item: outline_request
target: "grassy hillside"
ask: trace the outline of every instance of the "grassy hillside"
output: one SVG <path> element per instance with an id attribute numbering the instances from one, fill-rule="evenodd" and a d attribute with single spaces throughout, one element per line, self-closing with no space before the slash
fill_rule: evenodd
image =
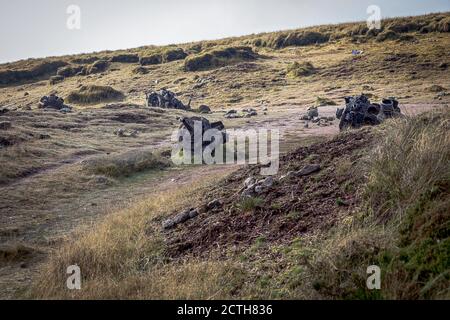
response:
<path id="1" fill-rule="evenodd" d="M 230 298 L 299 299 L 317 298 L 344 299 L 408 299 L 449 298 L 449 146 L 450 12 L 422 16 L 383 20 L 381 31 L 369 31 L 364 23 L 339 24 L 162 47 L 150 46 L 126 50 L 27 60 L 0 65 L 0 264 L 8 267 L 0 277 L 0 298 L 8 288 L 12 297 L 53 298 L 226 299 Z M 227 128 L 279 128 L 282 132 L 282 165 L 271 190 L 243 201 L 238 192 L 248 177 L 259 178 L 259 167 L 222 168 L 173 166 L 169 161 L 170 135 L 179 125 L 179 118 L 197 113 L 146 107 L 145 93 L 167 87 L 185 104 L 192 100 L 191 108 L 207 105 L 213 112 L 205 116 L 212 121 L 223 121 Z M 345 96 L 365 93 L 374 103 L 391 96 L 398 98 L 405 116 L 379 126 L 338 134 L 338 122 L 333 120 L 325 126 L 307 124 L 301 119 L 309 106 L 317 106 L 321 116 L 332 117 Z M 200 216 L 171 230 L 163 230 L 161 223 L 166 219 L 190 207 L 200 208 Z M 67 113 L 37 108 L 40 97 L 53 93 L 64 98 L 74 111 Z M 67 265 L 79 264 L 83 275 L 83 291 L 73 293 L 65 289 Z M 367 291 L 365 286 L 367 266 L 374 264 L 382 268 L 382 291 Z M 256 108 L 257 117 L 226 120 L 225 111 Z M 307 166 L 320 166 L 311 175 L 291 176 Z M 29 282 L 19 282 L 17 278 L 32 279 L 32 290 L 25 290 Z M 219 199 L 220 207 L 208 208 L 207 203 Z"/>
<path id="2" fill-rule="evenodd" d="M 342 134 L 329 141 L 300 148 L 282 158 L 279 178 L 286 172 L 313 162 L 321 164 L 322 170 L 314 175 L 280 180 L 276 185 L 276 192 L 270 192 L 244 205 L 239 204 L 235 191 L 247 177 L 255 175 L 258 168 L 242 169 L 228 177 L 211 190 L 208 183 L 199 186 L 194 196 L 185 189 L 173 194 L 163 194 L 116 213 L 90 232 L 80 235 L 77 241 L 68 243 L 51 258 L 33 292 L 35 298 L 77 298 L 202 299 L 251 298 L 272 299 L 276 298 L 387 299 L 449 298 L 449 205 L 448 198 L 450 148 L 449 129 L 450 113 L 446 110 L 429 115 L 391 121 L 377 129 L 366 129 Z M 172 231 L 162 231 L 160 225 L 164 218 L 185 207 L 208 202 L 218 197 L 225 203 L 218 212 L 205 212 L 200 217 Z M 76 263 L 84 270 L 84 290 L 72 294 L 64 288 L 64 267 Z M 382 291 L 368 291 L 365 285 L 366 267 L 373 264 L 381 266 L 383 271 Z"/>
<path id="3" fill-rule="evenodd" d="M 320 95 L 336 100 L 346 94 L 365 91 L 377 97 L 392 95 L 403 98 L 404 102 L 418 102 L 435 98 L 439 92 L 428 92 L 428 84 L 440 85 L 447 91 L 449 56 L 449 13 L 386 20 L 382 23 L 383 29 L 376 32 L 368 31 L 365 23 L 357 23 L 322 26 L 284 32 L 263 34 L 163 47 L 145 47 L 127 50 L 21 61 L 0 65 L 0 105 L 14 105 L 18 107 L 33 107 L 41 95 L 55 92 L 65 97 L 82 85 L 94 85 L 109 86 L 124 93 L 127 103 L 143 103 L 144 91 L 166 87 L 176 92 L 185 100 L 193 97 L 193 103 L 210 105 L 214 110 L 239 105 L 253 106 L 265 99 L 276 105 L 285 103 L 300 104 L 311 103 Z M 296 63 L 313 65 L 315 73 L 309 72 L 299 77 L 292 77 L 292 70 L 288 67 Z M 65 80 L 54 83 L 43 81 L 56 74 L 64 76 Z M 363 55 L 351 56 L 352 49 L 363 50 Z M 139 69 L 139 58 L 144 66 Z"/>

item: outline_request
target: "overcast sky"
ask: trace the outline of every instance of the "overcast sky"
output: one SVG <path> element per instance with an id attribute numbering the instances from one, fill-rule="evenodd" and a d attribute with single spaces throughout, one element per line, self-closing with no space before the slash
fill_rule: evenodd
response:
<path id="1" fill-rule="evenodd" d="M 0 0 L 0 62 L 12 61 L 32 57 L 40 57 L 108 50 L 131 48 L 152 44 L 160 45 L 218 38 L 270 31 L 275 31 L 319 24 L 366 20 L 368 16 L 366 10 L 369 5 L 379 5 L 383 17 L 414 15 L 433 12 L 450 11 L 450 0 L 285 0 L 54 0 Z M 70 30 L 67 26 L 68 15 L 67 8 L 71 5 L 77 5 L 80 9 L 80 29 Z"/>

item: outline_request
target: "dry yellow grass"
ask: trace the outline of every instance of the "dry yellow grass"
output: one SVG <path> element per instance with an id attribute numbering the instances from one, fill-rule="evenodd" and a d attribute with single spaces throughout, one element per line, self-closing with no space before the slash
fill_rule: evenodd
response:
<path id="1" fill-rule="evenodd" d="M 32 292 L 33 297 L 48 298 L 112 298 L 125 299 L 129 297 L 130 292 L 138 288 L 135 298 L 157 298 L 159 293 L 166 289 L 166 297 L 204 298 L 207 293 L 213 294 L 218 281 L 222 281 L 215 271 L 221 269 L 225 272 L 227 268 L 218 263 L 201 262 L 177 266 L 168 267 L 164 243 L 160 225 L 163 218 L 168 215 L 194 203 L 199 196 L 200 191 L 217 178 L 213 176 L 207 180 L 188 187 L 179 189 L 169 194 L 165 193 L 155 195 L 148 199 L 111 215 L 89 232 L 76 235 L 51 257 Z M 66 270 L 69 265 L 77 265 L 81 268 L 85 285 L 84 289 L 77 293 L 68 292 L 65 286 Z M 191 283 L 190 273 L 200 281 L 196 284 Z M 144 278 L 148 279 L 138 286 L 138 282 Z M 207 275 L 204 271 L 211 268 L 211 274 Z M 185 288 L 184 293 L 176 288 Z M 177 275 L 179 269 L 181 273 Z"/>
<path id="2" fill-rule="evenodd" d="M 334 26 L 321 26 L 308 29 L 307 39 L 316 39 L 315 31 L 330 38 L 320 44 L 304 45 L 305 30 L 291 31 L 179 45 L 187 54 L 200 56 L 219 47 L 250 46 L 262 58 L 203 71 L 186 72 L 182 60 L 144 67 L 144 72 L 136 74 L 137 63 L 110 62 L 107 69 L 99 73 L 66 77 L 64 81 L 51 85 L 44 76 L 0 87 L 0 105 L 15 110 L 0 116 L 12 122 L 12 128 L 0 131 L 0 137 L 14 144 L 0 150 L 0 181 L 5 209 L 2 219 L 24 230 L 32 229 L 36 222 L 55 217 L 60 213 L 68 215 L 82 197 L 62 209 L 53 204 L 70 200 L 71 196 L 99 191 L 102 186 L 95 184 L 96 177 L 81 169 L 77 161 L 96 154 L 107 158 L 108 154 L 146 147 L 162 147 L 178 123 L 176 118 L 185 114 L 175 111 L 164 112 L 144 109 L 145 92 L 165 87 L 176 92 L 185 104 L 192 97 L 192 108 L 206 103 L 215 112 L 210 119 L 223 120 L 222 110 L 269 106 L 269 114 L 257 124 L 283 123 L 283 118 L 300 116 L 306 105 L 335 102 L 341 103 L 344 96 L 367 92 L 374 100 L 395 95 L 402 104 L 422 103 L 444 106 L 450 102 L 450 95 L 441 94 L 447 90 L 450 77 L 448 70 L 450 37 L 445 30 L 449 18 L 447 14 L 414 18 L 417 24 L 409 34 L 411 38 L 380 42 L 360 24 L 345 24 Z M 377 245 L 379 238 L 370 238 L 371 230 L 353 228 L 352 219 L 341 222 L 345 231 L 335 237 L 327 234 L 324 239 L 311 239 L 315 246 L 294 244 L 290 256 L 272 261 L 257 249 L 254 271 L 236 257 L 218 263 L 214 259 L 170 262 L 164 254 L 164 243 L 159 230 L 160 217 L 193 202 L 195 198 L 186 198 L 180 191 L 174 194 L 163 194 L 115 213 L 87 233 L 80 233 L 52 256 L 33 291 L 31 297 L 72 298 L 239 298 L 246 297 L 279 298 L 336 297 L 340 292 L 317 292 L 311 279 L 319 272 L 304 273 L 305 266 L 295 264 L 305 256 L 324 261 L 324 268 L 333 268 L 333 258 L 317 255 L 321 246 L 332 252 L 333 245 L 351 252 L 353 240 Z M 123 103 L 109 110 L 102 101 L 92 101 L 85 105 L 75 105 L 74 113 L 66 115 L 34 109 L 41 96 L 54 92 L 64 98 L 84 85 L 112 87 L 124 94 Z M 420 157 L 404 158 L 412 166 L 405 177 L 389 176 L 376 188 L 381 188 L 386 181 L 402 182 L 415 196 L 423 189 L 414 189 L 413 176 L 426 185 L 427 181 L 415 175 L 425 162 L 442 159 L 434 152 L 443 146 L 428 145 L 432 140 L 427 133 L 427 140 L 415 136 Z M 57 58 L 76 66 L 91 65 L 97 61 L 125 55 L 141 56 L 162 53 L 166 48 L 149 46 L 125 51 L 108 52 Z M 84 273 L 85 290 L 74 295 L 65 290 L 65 267 L 78 263 Z M 290 64 L 309 61 L 314 67 L 314 74 L 292 78 L 287 71 Z M 34 69 L 42 60 L 31 60 L 0 66 L 0 70 Z M 386 25 L 394 32 L 402 33 L 408 19 L 388 20 Z M 119 128 L 140 132 L 136 138 L 122 138 L 113 133 Z M 226 122 L 227 127 L 247 127 L 247 119 Z M 290 264 L 283 272 L 279 273 L 273 261 Z M 417 26 L 431 28 L 430 33 L 421 33 Z M 37 173 L 43 173 L 32 183 L 27 179 Z M 242 274 L 251 275 L 246 281 L 233 276 Z M 352 48 L 363 51 L 362 55 L 352 56 Z M 377 208 L 385 217 L 392 215 L 381 207 Z M 298 141 L 291 131 L 286 136 L 292 141 Z M 349 164 L 344 163 L 340 169 L 345 171 Z M 377 207 L 381 199 L 372 199 Z M 380 229 L 375 228 L 377 234 L 384 236 Z M 281 251 L 292 248 L 269 248 Z M 15 220 L 5 220 L 14 214 Z M 41 245 L 49 240 L 39 239 Z M 282 46 L 275 45 L 282 38 Z M 300 281 L 310 281 L 300 286 Z"/>
<path id="3" fill-rule="evenodd" d="M 196 184 L 194 195 L 186 196 L 186 188 L 170 194 L 162 194 L 114 214 L 93 229 L 64 245 L 48 262 L 31 294 L 35 298 L 130 299 L 195 299 L 258 298 L 268 299 L 281 298 L 330 298 L 335 299 L 420 298 L 419 292 L 406 290 L 419 284 L 398 276 L 397 269 L 386 263 L 385 256 L 396 257 L 404 245 L 400 240 L 408 219 L 420 219 L 421 215 L 430 213 L 426 209 L 417 216 L 411 215 L 410 208 L 414 207 L 419 199 L 435 186 L 449 181 L 448 172 L 449 162 L 448 110 L 431 116 L 391 121 L 380 129 L 380 134 L 386 136 L 377 149 L 359 160 L 359 165 L 370 163 L 365 170 L 372 175 L 366 190 L 370 196 L 368 207 L 345 214 L 335 228 L 328 232 L 293 241 L 291 245 L 280 246 L 258 241 L 242 255 L 235 255 L 231 250 L 228 258 L 217 261 L 212 250 L 209 259 L 186 258 L 181 260 L 170 260 L 165 254 L 164 236 L 161 232 L 160 223 L 164 217 L 194 203 L 207 184 Z M 386 269 L 383 291 L 372 292 L 365 289 L 366 267 L 375 264 L 382 265 Z M 66 267 L 75 264 L 81 267 L 83 278 L 83 290 L 74 293 L 65 289 Z M 437 298 L 446 296 L 445 288 L 446 275 L 441 279 L 433 279 L 433 288 L 428 288 L 425 297 Z M 437 261 L 436 267 L 441 268 L 448 254 L 445 249 L 448 244 L 448 238 L 443 237 L 444 252 L 431 257 Z M 413 191 L 404 200 L 396 194 L 396 184 L 405 184 Z M 445 220 L 439 220 L 425 232 L 431 232 L 430 236 L 438 236 L 440 228 L 446 229 Z M 389 157 L 396 154 L 408 160 L 408 168 L 388 168 L 399 162 Z M 392 210 L 391 217 L 382 216 L 382 221 L 376 208 Z M 423 261 L 419 263 L 412 272 L 428 267 Z M 394 179 L 387 188 L 386 179 Z M 377 199 L 383 199 L 387 203 L 379 203 Z M 400 263 L 394 257 L 391 263 Z M 425 254 L 431 254 L 421 247 Z"/>

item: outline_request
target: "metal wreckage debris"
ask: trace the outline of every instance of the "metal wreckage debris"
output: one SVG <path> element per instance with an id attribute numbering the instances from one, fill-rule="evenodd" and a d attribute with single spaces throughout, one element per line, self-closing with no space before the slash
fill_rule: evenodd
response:
<path id="1" fill-rule="evenodd" d="M 350 128 L 359 128 L 366 125 L 380 125 L 385 119 L 401 116 L 401 111 L 399 107 L 399 103 L 396 99 L 392 98 L 383 99 L 381 104 L 372 104 L 368 98 L 364 95 L 349 97 L 345 97 L 346 107 L 344 108 L 338 108 L 337 111 L 336 116 L 340 121 L 339 127 L 341 131 Z"/>
<path id="2" fill-rule="evenodd" d="M 222 139 L 221 143 L 226 144 L 228 137 L 225 131 L 225 126 L 221 121 L 215 122 L 211 122 L 203 117 L 186 117 L 181 119 L 181 123 L 180 130 L 185 130 L 189 132 L 189 136 L 191 141 L 191 152 L 194 153 L 196 149 L 203 150 L 211 144 L 215 142 L 213 138 L 211 141 L 203 141 L 203 139 L 195 139 L 195 123 L 201 124 L 201 137 L 203 137 L 207 131 L 212 129 L 220 131 L 222 134 Z M 180 135 L 180 142 L 182 142 L 183 137 Z M 201 148 L 195 144 L 201 144 Z"/>
<path id="3" fill-rule="evenodd" d="M 186 106 L 178 99 L 176 97 L 175 93 L 165 89 L 161 89 L 159 92 L 154 91 L 146 95 L 147 105 L 149 107 L 155 107 L 171 109 L 187 110 L 191 110 L 190 101 Z"/>

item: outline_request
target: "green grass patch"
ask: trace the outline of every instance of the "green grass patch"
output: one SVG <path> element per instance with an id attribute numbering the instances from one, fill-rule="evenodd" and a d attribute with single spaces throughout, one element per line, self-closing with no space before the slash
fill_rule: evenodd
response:
<path id="1" fill-rule="evenodd" d="M 240 210 L 244 211 L 245 212 L 251 211 L 263 206 L 264 205 L 264 201 L 262 198 L 256 197 L 247 197 L 249 198 L 242 199 L 239 205 Z"/>

